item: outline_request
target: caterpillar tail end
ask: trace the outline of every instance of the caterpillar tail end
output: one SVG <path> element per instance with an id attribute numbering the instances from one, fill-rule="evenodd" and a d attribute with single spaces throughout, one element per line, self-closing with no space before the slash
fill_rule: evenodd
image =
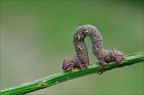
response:
<path id="1" fill-rule="evenodd" d="M 118 65 L 122 65 L 125 58 L 125 57 L 124 53 L 120 52 L 118 52 L 116 56 L 116 61 Z"/>

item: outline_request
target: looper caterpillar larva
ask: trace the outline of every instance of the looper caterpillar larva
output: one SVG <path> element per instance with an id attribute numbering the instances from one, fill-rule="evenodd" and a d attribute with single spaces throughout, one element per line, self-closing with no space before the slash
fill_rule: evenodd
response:
<path id="1" fill-rule="evenodd" d="M 70 69 L 71 71 L 75 69 L 73 68 L 77 68 L 88 67 L 89 65 L 89 60 L 87 48 L 85 43 L 84 40 L 86 36 L 89 36 L 92 44 L 92 49 L 93 53 L 97 58 L 99 61 L 100 65 L 104 65 L 110 62 L 115 61 L 118 63 L 116 64 L 122 64 L 123 61 L 125 56 L 123 55 L 125 54 L 112 48 L 113 49 L 109 50 L 104 49 L 103 44 L 102 36 L 100 32 L 99 32 L 97 28 L 91 25 L 82 25 L 77 28 L 77 30 L 74 35 L 73 39 L 73 43 L 75 47 L 76 54 L 77 55 L 71 58 L 66 58 L 64 59 L 62 68 L 63 70 L 67 70 Z"/>

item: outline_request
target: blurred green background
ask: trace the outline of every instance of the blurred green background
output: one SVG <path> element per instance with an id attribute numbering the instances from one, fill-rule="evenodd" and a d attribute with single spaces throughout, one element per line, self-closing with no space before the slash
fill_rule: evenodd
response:
<path id="1" fill-rule="evenodd" d="M 24 83 L 31 82 L 34 80 L 62 71 L 61 67 L 63 59 L 66 57 L 70 57 L 75 55 L 75 52 L 73 44 L 73 35 L 77 27 L 84 24 L 91 24 L 97 27 L 101 33 L 103 37 L 104 41 L 104 48 L 109 49 L 114 48 L 124 52 L 126 54 L 142 51 L 143 49 L 143 34 L 144 18 L 143 2 L 139 1 L 117 0 L 95 0 L 86 1 L 78 0 L 80 1 L 53 0 L 55 1 L 49 0 L 38 0 L 34 1 L 24 0 L 19 1 L 17 0 L 1 0 L 1 53 L 1 77 L 0 81 L 1 85 L 1 89 L 16 86 Z M 69 94 L 131 94 L 142 94 L 144 90 L 143 86 L 144 82 L 143 73 L 144 66 L 142 62 L 141 64 L 137 64 L 118 69 L 114 69 L 105 73 L 101 75 L 94 74 L 79 78 L 68 81 L 48 88 L 30 93 L 31 94 L 52 94 L 56 95 Z M 98 61 L 91 51 L 91 44 L 88 36 L 85 41 L 87 45 L 91 64 L 93 64 Z"/>

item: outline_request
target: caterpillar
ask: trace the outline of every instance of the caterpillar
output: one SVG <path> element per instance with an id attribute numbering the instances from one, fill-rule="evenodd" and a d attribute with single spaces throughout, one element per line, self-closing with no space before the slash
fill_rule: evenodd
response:
<path id="1" fill-rule="evenodd" d="M 76 68 L 80 68 L 85 67 L 86 69 L 89 65 L 89 60 L 87 48 L 84 40 L 86 36 L 89 36 L 92 44 L 92 51 L 93 53 L 99 61 L 99 64 L 102 65 L 108 64 L 110 62 L 116 61 L 117 64 L 121 65 L 123 62 L 125 56 L 123 52 L 116 50 L 113 48 L 109 50 L 106 50 L 103 46 L 103 41 L 102 36 L 98 29 L 95 26 L 91 25 L 83 25 L 78 27 L 76 32 L 74 33 L 73 42 L 75 48 L 76 54 L 76 55 L 71 58 L 65 58 L 63 61 L 62 69 L 65 70 L 69 70 L 73 71 Z"/>

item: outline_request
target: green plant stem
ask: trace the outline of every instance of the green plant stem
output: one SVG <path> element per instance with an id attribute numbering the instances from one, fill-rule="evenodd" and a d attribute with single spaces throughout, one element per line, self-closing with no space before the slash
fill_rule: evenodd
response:
<path id="1" fill-rule="evenodd" d="M 49 87 L 60 83 L 66 81 L 76 78 L 87 75 L 92 74 L 98 72 L 100 72 L 101 69 L 105 71 L 112 70 L 110 69 L 118 68 L 130 65 L 137 63 L 143 62 L 144 60 L 144 56 L 143 52 L 138 52 L 140 53 L 135 53 L 127 55 L 126 56 L 124 61 L 122 65 L 118 65 L 114 62 L 112 62 L 102 67 L 95 64 L 94 65 L 90 65 L 87 69 L 78 70 L 74 72 L 66 71 L 68 72 L 59 72 L 59 73 L 48 76 L 41 79 L 35 80 L 34 82 L 28 83 L 15 87 L 10 88 L 3 90 L 1 90 L 1 95 L 17 95 L 24 94 L 38 90 L 43 89 L 47 87 Z"/>

